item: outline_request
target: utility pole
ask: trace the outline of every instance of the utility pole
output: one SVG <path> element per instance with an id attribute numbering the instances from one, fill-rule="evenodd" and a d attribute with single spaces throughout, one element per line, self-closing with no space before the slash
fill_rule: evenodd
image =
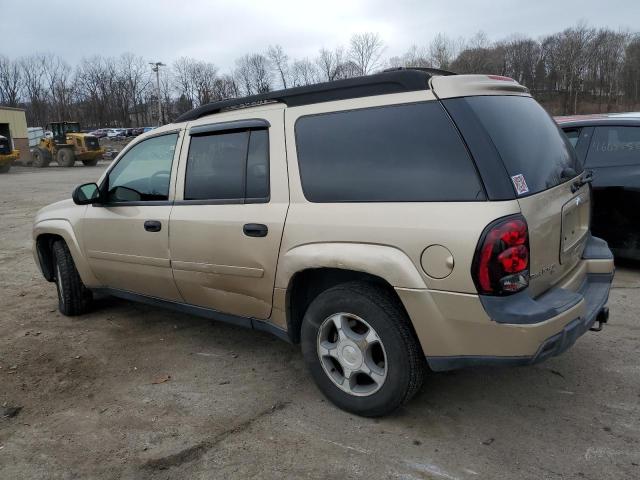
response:
<path id="1" fill-rule="evenodd" d="M 148 62 L 152 67 L 152 71 L 156 73 L 157 89 L 158 111 L 158 126 L 162 126 L 162 115 L 161 94 L 159 72 L 160 67 L 167 66 L 161 62 Z"/>

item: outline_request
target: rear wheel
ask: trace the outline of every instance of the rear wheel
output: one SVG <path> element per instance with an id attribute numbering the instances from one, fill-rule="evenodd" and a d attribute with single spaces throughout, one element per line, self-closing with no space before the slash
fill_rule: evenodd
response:
<path id="1" fill-rule="evenodd" d="M 33 152 L 32 156 L 33 156 L 32 166 L 39 168 L 43 168 L 48 167 L 51 159 L 49 152 L 44 150 L 40 148 L 36 148 Z"/>
<path id="2" fill-rule="evenodd" d="M 57 289 L 59 304 L 59 310 L 63 315 L 72 316 L 80 315 L 87 312 L 90 306 L 92 299 L 92 294 L 90 290 L 85 287 L 78 273 L 68 247 L 64 241 L 60 240 L 54 242 L 52 247 L 54 256 L 55 280 Z"/>
<path id="3" fill-rule="evenodd" d="M 96 159 L 88 160 L 83 160 L 82 162 L 84 166 L 96 166 L 99 160 L 97 157 Z"/>
<path id="4" fill-rule="evenodd" d="M 391 412 L 410 400 L 422 385 L 425 367 L 424 355 L 406 314 L 396 298 L 383 287 L 361 282 L 350 282 L 326 290 L 313 300 L 304 317 L 301 332 L 302 351 L 311 374 L 321 391 L 334 403 L 343 409 L 362 416 L 381 416 Z"/>
<path id="5" fill-rule="evenodd" d="M 0 173 L 7 173 L 10 169 L 12 164 L 10 163 L 6 163 L 8 164 L 0 165 Z"/>
<path id="6" fill-rule="evenodd" d="M 75 154 L 73 150 L 69 148 L 61 148 L 57 154 L 57 163 L 62 167 L 70 167 L 74 166 L 75 160 Z"/>

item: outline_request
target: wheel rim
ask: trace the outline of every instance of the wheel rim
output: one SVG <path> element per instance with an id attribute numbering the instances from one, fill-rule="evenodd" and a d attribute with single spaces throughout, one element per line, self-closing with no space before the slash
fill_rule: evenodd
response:
<path id="1" fill-rule="evenodd" d="M 317 353 L 325 373 L 338 388 L 354 396 L 368 396 L 373 394 L 381 388 L 386 380 L 388 368 L 386 351 L 378 334 L 365 320 L 353 314 L 347 313 L 337 313 L 325 319 L 319 329 L 317 339 Z"/>

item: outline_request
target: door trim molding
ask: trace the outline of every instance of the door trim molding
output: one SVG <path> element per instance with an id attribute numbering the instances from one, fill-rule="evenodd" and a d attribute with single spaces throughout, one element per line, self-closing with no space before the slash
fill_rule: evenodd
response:
<path id="1" fill-rule="evenodd" d="M 193 262 L 178 261 L 172 260 L 171 265 L 174 270 L 191 271 L 212 274 L 231 275 L 255 278 L 262 278 L 264 275 L 264 268 L 247 267 L 224 265 L 213 264 Z"/>
<path id="2" fill-rule="evenodd" d="M 132 255 L 92 250 L 87 250 L 88 258 L 126 263 L 138 264 L 152 266 L 168 268 L 172 267 L 168 258 L 147 257 L 145 256 Z"/>

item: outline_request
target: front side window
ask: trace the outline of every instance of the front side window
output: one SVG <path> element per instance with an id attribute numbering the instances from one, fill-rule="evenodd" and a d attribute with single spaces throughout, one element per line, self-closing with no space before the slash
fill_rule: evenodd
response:
<path id="1" fill-rule="evenodd" d="M 249 130 L 197 135 L 191 137 L 186 169 L 184 200 L 216 200 L 240 202 L 247 200 L 266 200 L 269 195 L 268 140 L 268 130 Z"/>
<path id="2" fill-rule="evenodd" d="M 484 193 L 473 163 L 459 134 L 439 102 L 433 101 L 418 103 L 369 108 L 301 117 L 296 123 L 295 129 L 298 159 L 303 189 L 306 198 L 312 202 L 417 202 L 440 201 L 470 201 L 484 199 Z"/>
<path id="3" fill-rule="evenodd" d="M 607 167 L 633 165 L 640 165 L 640 127 L 626 126 L 612 126 L 608 127 L 596 127 L 587 158 L 587 167 Z"/>
<path id="4" fill-rule="evenodd" d="M 108 202 L 164 201 L 168 200 L 171 170 L 178 136 L 177 132 L 148 139 L 137 144 L 127 151 L 110 172 L 108 178 Z"/>

